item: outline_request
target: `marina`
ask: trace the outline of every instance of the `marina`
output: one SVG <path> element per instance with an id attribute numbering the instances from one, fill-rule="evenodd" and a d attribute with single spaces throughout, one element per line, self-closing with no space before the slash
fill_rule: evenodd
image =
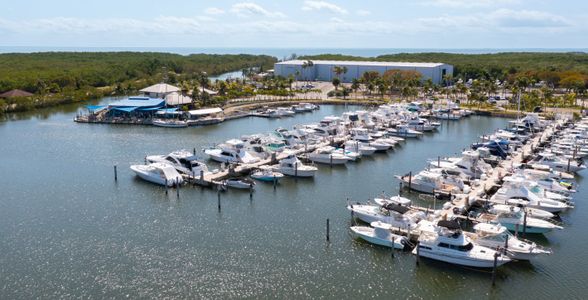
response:
<path id="1" fill-rule="evenodd" d="M 302 297 L 378 295 L 392 297 L 400 291 L 407 297 L 477 297 L 480 293 L 501 297 L 516 297 L 519 285 L 530 287 L 526 295 L 577 297 L 583 292 L 581 281 L 569 271 L 582 272 L 577 263 L 585 247 L 582 230 L 586 214 L 582 206 L 581 176 L 577 179 L 576 208 L 560 214 L 564 229 L 533 239 L 538 246 L 549 248 L 552 254 L 535 257 L 529 262 L 510 262 L 498 268 L 496 289 L 491 287 L 491 274 L 427 260 L 416 266 L 412 252 L 374 246 L 353 239 L 349 228 L 357 225 L 345 208 L 348 203 L 365 202 L 381 195 L 396 195 L 400 192 L 419 208 L 433 207 L 431 202 L 406 189 L 399 190 L 399 181 L 393 176 L 419 172 L 439 157 L 456 156 L 486 135 L 507 126 L 508 119 L 474 116 L 455 121 L 443 119 L 437 133 L 424 133 L 421 138 L 408 140 L 385 152 L 377 152 L 341 166 L 318 165 L 313 179 L 282 178 L 275 189 L 272 183 L 257 182 L 254 193 L 232 189 L 222 192 L 189 184 L 177 189 L 167 189 L 136 178 L 129 165 L 144 164 L 144 157 L 155 154 L 166 154 L 181 149 L 196 149 L 199 157 L 202 150 L 227 140 L 302 124 L 315 123 L 331 115 L 337 116 L 364 108 L 322 105 L 320 110 L 290 118 L 244 118 L 221 124 L 180 129 L 137 126 L 88 126 L 71 122 L 75 110 L 50 112 L 47 116 L 3 123 L 0 128 L 3 141 L 3 173 L 13 173 L 1 185 L 9 201 L 3 203 L 2 233 L 6 238 L 2 246 L 7 288 L 34 296 L 46 296 L 57 285 L 87 286 L 80 296 L 137 294 L 148 293 L 153 286 L 158 286 L 162 295 L 195 294 L 211 297 L 247 296 L 254 297 L 274 296 L 283 297 L 297 293 Z M 35 276 L 19 280 L 15 267 L 24 266 L 38 269 Z M 93 269 L 89 273 L 67 263 L 73 259 Z M 157 265 L 163 262 L 176 270 L 172 275 Z M 449 215 L 466 202 L 455 201 L 454 206 L 445 211 Z M 472 189 L 471 196 L 483 190 L 483 180 Z M 328 218 L 330 227 L 329 241 L 325 241 L 325 222 Z M 117 181 L 112 178 L 112 165 L 118 166 Z M 488 189 L 498 178 L 485 179 Z M 43 169 L 34 168 L 41 160 L 47 162 Z M 28 150 L 16 157 L 15 147 Z M 531 143 L 527 143 L 522 149 L 529 155 Z M 206 161 L 210 170 L 222 167 Z M 28 164 L 21 164 L 22 154 L 29 158 Z M 524 154 L 521 149 L 509 161 Z M 115 288 L 116 282 L 124 284 L 125 288 Z M 26 147 L 33 142 L 43 147 Z M 32 194 L 23 199 L 24 189 Z M 563 280 L 566 288 L 557 290 Z M 72 229 L 57 232 L 63 226 Z M 441 208 L 443 202 L 438 200 L 436 207 Z M 57 169 L 61 176 L 51 176 Z M 42 264 L 52 257 L 50 264 Z"/>

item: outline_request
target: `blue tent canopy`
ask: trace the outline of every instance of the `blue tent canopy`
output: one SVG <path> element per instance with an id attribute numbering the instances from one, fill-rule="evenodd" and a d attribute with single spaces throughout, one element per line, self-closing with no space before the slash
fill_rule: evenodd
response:
<path id="1" fill-rule="evenodd" d="M 103 105 L 89 105 L 85 107 L 91 112 L 97 112 L 106 109 L 107 106 Z"/>
<path id="2" fill-rule="evenodd" d="M 137 109 L 139 107 L 114 107 L 110 109 L 112 110 L 126 112 L 128 113 L 133 111 Z"/>
<path id="3" fill-rule="evenodd" d="M 108 105 L 110 107 L 163 107 L 165 100 L 158 98 L 136 97 L 129 97 L 129 98 L 114 102 Z"/>

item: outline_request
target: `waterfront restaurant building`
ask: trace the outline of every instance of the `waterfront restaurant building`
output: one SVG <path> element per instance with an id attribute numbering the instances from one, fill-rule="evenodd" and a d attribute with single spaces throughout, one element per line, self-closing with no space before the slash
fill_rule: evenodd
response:
<path id="1" fill-rule="evenodd" d="M 338 76 L 342 82 L 348 83 L 353 81 L 353 79 L 360 79 L 365 72 L 370 71 L 376 71 L 382 74 L 389 70 L 412 70 L 417 71 L 422 74 L 423 81 L 430 79 L 436 84 L 442 83 L 444 75 L 448 74 L 453 75 L 453 66 L 442 63 L 424 63 L 402 62 L 387 62 L 365 61 L 340 61 L 312 60 L 313 64 L 310 66 L 306 66 L 306 60 L 291 60 L 289 61 L 279 62 L 274 65 L 274 72 L 276 76 L 289 77 L 291 74 L 297 80 L 320 81 L 330 81 L 337 76 L 335 72 L 335 66 L 346 67 L 347 72 Z"/>

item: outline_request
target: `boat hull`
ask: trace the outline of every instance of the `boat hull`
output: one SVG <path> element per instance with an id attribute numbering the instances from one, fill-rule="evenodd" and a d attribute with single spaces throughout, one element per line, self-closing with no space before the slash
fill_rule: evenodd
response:
<path id="1" fill-rule="evenodd" d="M 397 249 L 404 249 L 405 245 L 403 242 L 403 238 L 398 236 L 391 235 L 386 238 L 381 238 L 376 236 L 373 228 L 364 226 L 353 226 L 350 228 L 352 235 L 355 239 L 361 239 L 366 241 L 369 243 L 381 246 Z"/>

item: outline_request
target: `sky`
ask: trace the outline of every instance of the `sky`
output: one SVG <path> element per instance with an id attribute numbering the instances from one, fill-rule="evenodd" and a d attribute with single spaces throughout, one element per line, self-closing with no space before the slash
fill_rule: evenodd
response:
<path id="1" fill-rule="evenodd" d="M 145 0 L 103 0 L 99 1 L 67 0 L 36 1 L 20 0 L 4 2 L 0 16 L 0 46 L 88 47 L 209 47 L 278 48 L 286 47 L 307 48 L 440 48 L 444 49 L 475 48 L 588 48 L 588 0 L 387 0 L 337 1 L 287 0 L 228 1 L 172 0 L 161 1 Z"/>

